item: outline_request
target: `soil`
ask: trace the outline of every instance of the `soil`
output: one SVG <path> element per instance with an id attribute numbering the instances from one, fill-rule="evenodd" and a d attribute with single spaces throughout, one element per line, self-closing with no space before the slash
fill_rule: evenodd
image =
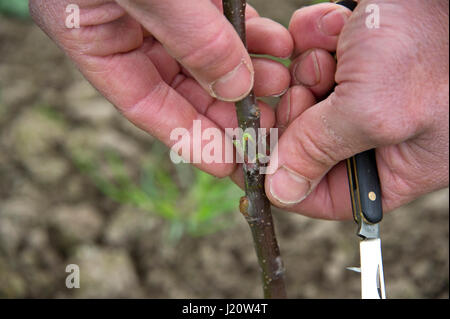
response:
<path id="1" fill-rule="evenodd" d="M 111 146 L 122 154 L 130 166 L 138 165 L 138 158 L 149 150 L 154 140 L 125 121 L 82 77 L 60 50 L 32 22 L 0 17 L 0 298 L 73 298 L 100 297 L 145 298 L 258 298 L 262 296 L 258 268 L 247 224 L 236 211 L 233 227 L 202 237 L 185 237 L 175 245 L 167 241 L 164 232 L 163 221 L 155 216 L 115 202 L 100 192 L 91 179 L 80 171 L 70 155 L 71 146 L 89 145 L 99 151 Z M 445 189 L 421 198 L 385 216 L 382 228 L 383 253 L 387 294 L 391 298 L 449 298 L 449 190 Z M 275 223 L 286 271 L 288 294 L 291 298 L 360 298 L 360 277 L 344 267 L 358 265 L 358 241 L 355 235 L 356 226 L 352 221 L 338 222 L 315 220 L 281 211 L 274 211 Z M 255 0 L 250 2 L 264 15 L 270 16 L 286 25 L 292 12 L 300 6 L 301 1 L 276 1 Z M 81 289 L 67 289 L 65 285 L 68 264 L 78 264 L 81 272 Z"/>

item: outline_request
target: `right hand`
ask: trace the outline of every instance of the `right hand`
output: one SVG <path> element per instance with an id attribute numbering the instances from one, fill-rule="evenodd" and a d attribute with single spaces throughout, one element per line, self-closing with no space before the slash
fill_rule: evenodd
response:
<path id="1" fill-rule="evenodd" d="M 352 217 L 347 173 L 344 160 L 360 152 L 375 148 L 382 191 L 383 207 L 386 212 L 432 191 L 449 185 L 449 54 L 448 1 L 423 1 L 361 0 L 354 12 L 336 4 L 326 3 L 300 9 L 293 16 L 289 29 L 294 37 L 296 57 L 292 65 L 293 86 L 282 99 L 277 110 L 277 127 L 286 128 L 278 143 L 278 160 L 270 163 L 277 172 L 266 177 L 266 194 L 275 205 L 312 217 L 330 219 L 348 219 Z M 380 28 L 368 29 L 365 23 L 368 16 L 365 10 L 370 3 L 380 8 Z M 306 108 L 304 100 L 314 100 L 316 97 L 321 102 Z M 336 81 L 337 85 L 332 95 L 326 96 Z M 336 70 L 336 77 L 330 77 L 329 69 Z M 332 55 L 337 52 L 337 66 Z"/>

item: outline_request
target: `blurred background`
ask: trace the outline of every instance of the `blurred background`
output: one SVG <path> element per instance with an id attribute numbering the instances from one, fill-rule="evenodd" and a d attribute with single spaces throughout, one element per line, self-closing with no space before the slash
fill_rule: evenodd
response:
<path id="1" fill-rule="evenodd" d="M 0 298 L 142 298 L 258 298 L 262 296 L 259 273 L 250 233 L 237 208 L 241 191 L 228 180 L 218 180 L 188 166 L 171 164 L 167 148 L 126 121 L 82 77 L 67 58 L 29 19 L 26 0 L 0 0 Z M 449 298 L 449 191 L 445 189 L 426 196 L 385 216 L 382 233 L 387 293 L 389 298 Z M 289 297 L 294 298 L 360 298 L 360 276 L 344 268 L 359 265 L 359 250 L 354 221 L 336 222 L 309 219 L 301 216 L 275 210 L 274 215 L 279 242 L 286 269 Z M 266 0 L 249 0 L 261 15 L 268 16 L 287 26 L 292 12 L 311 2 L 296 0 L 270 1 Z M 81 275 L 81 289 L 67 289 L 65 284 L 67 264 L 79 264 Z"/>

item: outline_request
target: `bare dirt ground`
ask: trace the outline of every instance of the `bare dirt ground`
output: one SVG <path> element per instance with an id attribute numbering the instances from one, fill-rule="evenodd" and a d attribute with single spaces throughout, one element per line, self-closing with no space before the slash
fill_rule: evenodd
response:
<path id="1" fill-rule="evenodd" d="M 0 17 L 0 298 L 81 298 L 85 297 L 164 298 L 261 298 L 259 275 L 248 226 L 236 211 L 235 226 L 208 236 L 196 238 L 187 237 L 174 246 L 165 240 L 161 220 L 153 215 L 114 202 L 102 194 L 88 177 L 79 171 L 70 155 L 71 147 L 92 147 L 99 151 L 112 147 L 125 157 L 128 165 L 137 165 L 137 158 L 148 151 L 154 140 L 129 124 L 88 84 L 55 45 L 32 23 Z M 426 196 L 385 216 L 382 228 L 385 274 L 388 298 L 449 298 L 449 193 L 446 189 Z M 287 271 L 288 294 L 292 298 L 359 298 L 359 276 L 344 269 L 358 264 L 358 248 L 354 222 L 335 222 L 315 220 L 277 210 L 275 217 L 279 242 Z M 287 24 L 290 13 L 300 6 L 298 1 L 271 1 L 255 0 L 250 2 L 263 13 Z M 81 289 L 70 290 L 65 287 L 66 265 L 79 264 L 81 272 Z"/>

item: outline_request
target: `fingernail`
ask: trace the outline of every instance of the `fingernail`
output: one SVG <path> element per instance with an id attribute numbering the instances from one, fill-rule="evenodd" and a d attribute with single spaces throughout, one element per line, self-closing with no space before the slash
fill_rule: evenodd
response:
<path id="1" fill-rule="evenodd" d="M 246 62 L 243 59 L 237 67 L 221 78 L 217 80 L 210 85 L 211 93 L 212 96 L 221 100 L 226 101 L 237 101 L 242 99 L 249 93 L 253 86 L 254 76 L 254 72 Z"/>
<path id="2" fill-rule="evenodd" d="M 317 85 L 320 81 L 320 75 L 321 77 L 317 56 L 314 50 L 312 50 L 305 56 L 295 65 L 293 73 L 294 79 L 297 83 L 303 85 L 307 87 L 311 87 Z"/>
<path id="3" fill-rule="evenodd" d="M 272 95 L 269 97 L 280 97 L 284 95 L 288 90 L 290 88 L 286 88 L 284 89 L 280 92 Z"/>
<path id="4" fill-rule="evenodd" d="M 345 23 L 349 17 L 343 10 L 338 9 L 330 12 L 324 15 L 319 21 L 319 27 L 324 34 L 328 36 L 335 36 L 339 34 L 343 27 Z"/>
<path id="5" fill-rule="evenodd" d="M 291 205 L 296 204 L 302 201 L 309 194 L 311 187 L 311 183 L 301 176 L 286 167 L 282 166 L 275 173 L 270 179 L 269 190 L 272 196 L 278 201 L 282 204 L 287 205 Z"/>

